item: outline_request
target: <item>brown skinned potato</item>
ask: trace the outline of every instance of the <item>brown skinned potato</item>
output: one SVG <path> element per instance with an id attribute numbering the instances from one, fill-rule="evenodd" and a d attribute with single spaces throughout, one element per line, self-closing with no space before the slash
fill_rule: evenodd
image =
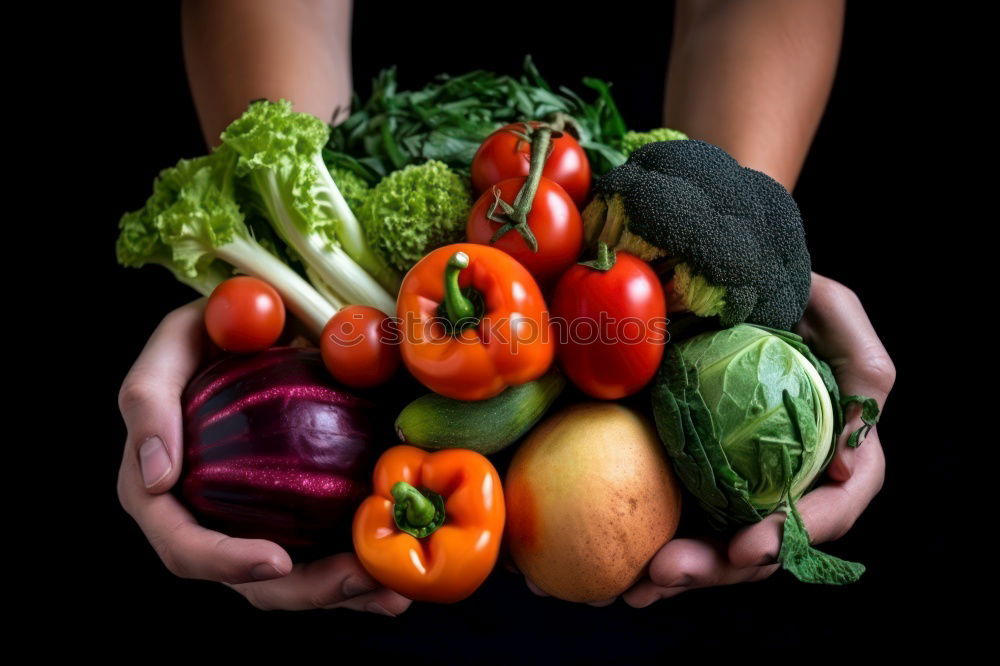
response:
<path id="1" fill-rule="evenodd" d="M 661 444 L 650 422 L 633 410 L 614 403 L 577 404 L 550 417 L 537 427 L 518 449 L 508 471 L 505 486 L 508 516 L 507 536 L 510 552 L 519 569 L 544 592 L 567 601 L 590 602 L 614 598 L 636 582 L 657 550 L 674 535 L 680 514 L 680 489 Z"/>

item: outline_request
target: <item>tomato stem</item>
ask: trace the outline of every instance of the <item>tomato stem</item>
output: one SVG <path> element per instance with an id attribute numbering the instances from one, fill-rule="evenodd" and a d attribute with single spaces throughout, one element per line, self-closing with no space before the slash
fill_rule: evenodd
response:
<path id="1" fill-rule="evenodd" d="M 614 249 L 608 247 L 606 243 L 602 241 L 598 243 L 597 258 L 593 260 L 584 262 L 580 262 L 580 264 L 603 272 L 611 269 L 616 264 L 616 254 Z"/>
<path id="2" fill-rule="evenodd" d="M 493 190 L 495 199 L 487 214 L 488 219 L 501 223 L 502 225 L 491 238 L 490 243 L 494 243 L 511 229 L 519 232 L 533 253 L 538 251 L 537 241 L 527 222 L 527 217 L 531 210 L 550 150 L 553 129 L 545 124 L 538 127 L 528 129 L 528 135 L 531 147 L 529 173 L 526 180 L 517 194 L 512 204 L 502 201 L 498 187 Z M 504 214 L 496 215 L 497 208 L 501 208 Z"/>

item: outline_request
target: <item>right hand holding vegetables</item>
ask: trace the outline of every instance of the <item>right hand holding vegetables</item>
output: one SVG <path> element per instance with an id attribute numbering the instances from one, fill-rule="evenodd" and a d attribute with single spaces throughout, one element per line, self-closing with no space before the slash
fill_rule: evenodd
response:
<path id="1" fill-rule="evenodd" d="M 207 342 L 203 320 L 204 302 L 203 298 L 171 312 L 159 325 L 123 382 L 119 397 L 120 408 L 128 431 L 118 482 L 118 494 L 123 507 L 134 518 L 168 569 L 180 577 L 223 582 L 246 597 L 251 604 L 262 609 L 302 610 L 320 608 L 348 608 L 395 616 L 409 608 L 410 600 L 379 586 L 365 571 L 352 553 L 341 553 L 309 563 L 293 565 L 288 553 L 274 542 L 258 539 L 238 539 L 202 527 L 169 491 L 180 477 L 182 454 L 182 425 L 180 396 L 189 379 L 205 361 Z"/>
<path id="2" fill-rule="evenodd" d="M 785 513 L 777 512 L 735 533 L 728 543 L 714 539 L 679 538 L 666 543 L 649 563 L 649 576 L 624 594 L 623 598 L 630 606 L 641 607 L 695 588 L 761 580 L 771 575 L 779 566 L 775 564 L 782 542 Z M 895 380 L 895 368 L 856 295 L 842 284 L 814 273 L 810 298 L 805 314 L 796 330 L 817 353 L 827 360 L 844 395 L 859 394 L 873 397 L 881 408 Z M 856 408 L 849 408 L 846 427 L 838 439 L 835 455 L 826 470 L 826 481 L 801 498 L 796 505 L 813 545 L 836 540 L 847 532 L 881 488 L 885 472 L 885 459 L 876 428 L 870 429 L 861 447 L 848 447 L 849 436 L 862 425 Z"/>

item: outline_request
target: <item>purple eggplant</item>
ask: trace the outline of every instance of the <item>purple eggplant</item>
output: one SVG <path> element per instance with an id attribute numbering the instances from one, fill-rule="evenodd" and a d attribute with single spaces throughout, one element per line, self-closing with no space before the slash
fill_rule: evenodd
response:
<path id="1" fill-rule="evenodd" d="M 336 541 L 339 533 L 347 533 L 355 508 L 369 492 L 370 475 L 379 447 L 373 404 L 340 388 L 333 382 L 316 349 L 276 348 L 256 355 L 227 357 L 205 368 L 186 388 L 183 399 L 185 457 L 180 496 L 202 523 L 232 536 L 269 539 L 287 547 L 311 546 Z"/>

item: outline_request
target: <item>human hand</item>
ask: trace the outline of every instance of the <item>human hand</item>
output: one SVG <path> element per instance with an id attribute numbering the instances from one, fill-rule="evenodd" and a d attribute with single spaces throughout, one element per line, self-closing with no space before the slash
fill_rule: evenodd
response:
<path id="1" fill-rule="evenodd" d="M 760 580 L 774 573 L 782 536 L 785 514 L 777 511 L 760 522 L 738 531 L 728 543 L 711 539 L 676 539 L 667 543 L 649 563 L 649 576 L 624 593 L 623 598 L 631 606 L 644 607 L 660 599 L 672 597 L 693 588 Z M 881 408 L 895 380 L 894 365 L 876 334 L 857 296 L 846 286 L 814 273 L 807 311 L 795 331 L 831 366 L 843 395 L 862 395 L 874 398 Z M 881 488 L 885 470 L 885 459 L 876 428 L 871 429 L 860 448 L 847 447 L 848 436 L 861 425 L 859 409 L 852 406 L 832 460 L 826 471 L 827 481 L 795 502 L 813 544 L 836 540 L 847 532 Z"/>
<path id="2" fill-rule="evenodd" d="M 170 492 L 181 473 L 183 432 L 180 400 L 184 387 L 206 358 L 209 347 L 203 324 L 204 298 L 170 312 L 156 329 L 123 382 L 118 403 L 128 431 L 117 486 L 122 507 L 135 519 L 169 571 L 180 577 L 223 582 L 243 595 L 257 608 L 296 610 L 343 607 L 395 616 L 409 608 L 410 600 L 377 585 L 351 553 L 342 553 L 306 564 L 293 564 L 286 550 L 267 540 L 234 538 L 202 527 Z"/>

